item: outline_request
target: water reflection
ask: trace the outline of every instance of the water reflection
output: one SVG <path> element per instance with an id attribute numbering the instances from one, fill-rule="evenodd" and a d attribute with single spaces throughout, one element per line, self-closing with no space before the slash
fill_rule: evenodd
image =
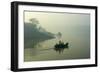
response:
<path id="1" fill-rule="evenodd" d="M 43 52 L 44 53 L 44 52 L 46 53 L 47 51 L 50 52 L 52 50 L 55 51 L 60 54 L 64 52 L 64 49 L 69 49 L 69 43 L 68 42 L 65 42 L 60 40 L 60 41 L 56 41 L 56 42 L 54 42 L 56 39 L 55 40 L 54 39 L 53 40 L 43 41 L 42 42 L 35 43 L 35 45 L 34 45 L 34 42 L 33 45 L 31 47 L 26 48 L 27 51 L 26 51 L 26 54 L 29 51 L 29 54 L 30 56 L 34 56 L 39 54 Z M 31 41 L 30 44 L 32 44 Z M 54 43 L 53 42 L 54 42 Z M 51 44 L 50 43 L 51 43 Z"/>

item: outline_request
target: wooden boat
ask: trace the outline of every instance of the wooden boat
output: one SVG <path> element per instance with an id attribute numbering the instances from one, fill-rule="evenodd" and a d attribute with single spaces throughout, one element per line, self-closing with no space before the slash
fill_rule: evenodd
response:
<path id="1" fill-rule="evenodd" d="M 69 43 L 65 43 L 65 45 L 63 42 L 59 41 L 60 42 L 53 47 L 60 49 L 61 48 L 68 48 Z"/>

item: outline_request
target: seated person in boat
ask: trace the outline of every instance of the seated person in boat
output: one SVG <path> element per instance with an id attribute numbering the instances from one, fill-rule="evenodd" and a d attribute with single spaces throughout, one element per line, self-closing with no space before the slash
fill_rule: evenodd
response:
<path id="1" fill-rule="evenodd" d="M 64 42 L 60 41 L 59 40 L 59 44 L 57 44 L 56 43 L 55 48 L 68 48 L 68 43 L 64 44 Z"/>

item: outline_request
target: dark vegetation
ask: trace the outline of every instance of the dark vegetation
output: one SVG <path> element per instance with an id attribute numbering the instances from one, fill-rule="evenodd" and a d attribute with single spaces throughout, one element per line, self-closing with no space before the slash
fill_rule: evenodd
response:
<path id="1" fill-rule="evenodd" d="M 31 19 L 31 22 L 25 22 L 24 25 L 24 47 L 27 48 L 32 48 L 38 43 L 42 41 L 43 41 L 54 38 L 54 34 L 52 34 L 52 33 L 47 31 L 43 28 L 42 27 L 37 25 L 38 23 L 39 22 L 35 19 Z"/>

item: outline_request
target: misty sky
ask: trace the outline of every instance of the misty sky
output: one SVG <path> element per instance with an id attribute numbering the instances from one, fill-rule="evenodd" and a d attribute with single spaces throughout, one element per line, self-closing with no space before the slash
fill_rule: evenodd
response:
<path id="1" fill-rule="evenodd" d="M 90 24 L 90 15 L 88 14 L 76 14 L 72 13 L 74 14 L 70 13 L 57 13 L 43 12 L 31 12 L 25 11 L 25 17 L 24 15 L 25 19 L 25 22 L 29 22 L 29 19 L 34 18 L 36 18 L 39 22 L 40 23 L 39 26 L 41 26 L 47 30 L 48 31 L 56 33 L 56 31 L 58 31 L 60 29 L 66 31 L 64 29 L 70 30 L 69 29 L 71 28 L 72 29 L 78 26 L 84 26 L 82 27 L 87 26 L 91 25 Z"/>
<path id="2" fill-rule="evenodd" d="M 83 36 L 87 39 L 91 38 L 90 37 L 89 33 L 90 35 L 90 14 L 85 14 L 71 13 L 61 13 L 47 12 L 34 12 L 30 11 L 32 12 L 26 11 L 24 12 L 25 22 L 29 22 L 29 19 L 34 18 L 36 18 L 39 22 L 38 26 L 44 27 L 43 28 L 47 31 L 51 32 L 55 34 L 59 32 L 60 32 L 64 35 L 62 36 L 66 36 L 67 34 L 67 37 L 71 37 L 72 36 L 77 37 L 82 36 L 83 38 Z"/>

